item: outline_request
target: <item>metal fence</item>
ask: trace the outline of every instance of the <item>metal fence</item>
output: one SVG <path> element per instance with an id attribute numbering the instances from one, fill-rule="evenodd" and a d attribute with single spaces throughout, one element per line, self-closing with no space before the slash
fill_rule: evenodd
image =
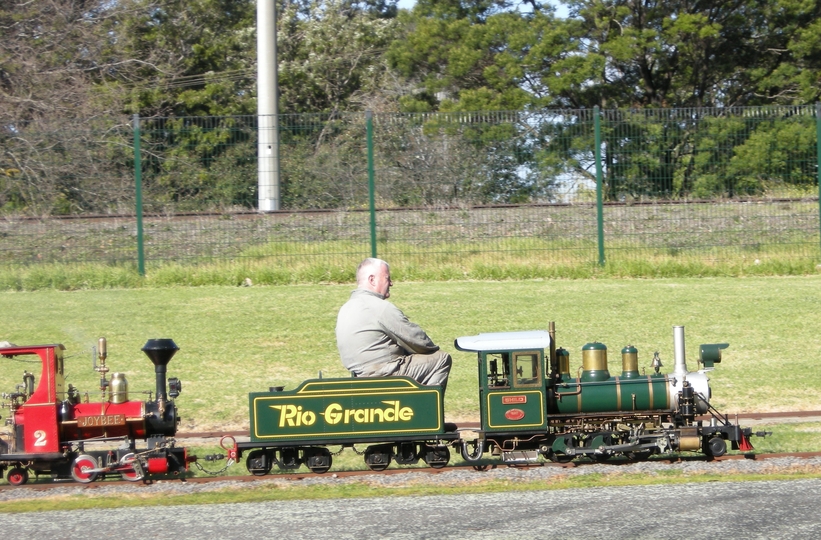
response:
<path id="1" fill-rule="evenodd" d="M 169 265 L 202 267 L 227 264 L 252 267 L 279 280 L 348 280 L 357 261 L 370 254 L 388 259 L 401 276 L 422 277 L 434 271 L 441 276 L 503 277 L 512 268 L 521 275 L 549 275 L 559 268 L 623 263 L 656 266 L 694 262 L 739 265 L 792 261 L 811 265 L 821 259 L 819 224 L 820 121 L 817 106 L 721 109 L 602 110 L 403 114 L 279 115 L 279 212 L 257 213 L 257 117 L 156 118 L 103 123 L 76 130 L 10 129 L 0 132 L 1 266 L 12 267 L 47 263 L 131 266 L 147 272 Z"/>

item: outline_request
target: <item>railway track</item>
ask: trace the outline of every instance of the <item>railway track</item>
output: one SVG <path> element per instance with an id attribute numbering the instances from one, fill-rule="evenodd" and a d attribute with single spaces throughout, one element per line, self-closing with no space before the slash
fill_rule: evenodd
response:
<path id="1" fill-rule="evenodd" d="M 203 476 L 180 478 L 180 482 L 195 484 L 218 482 L 255 482 L 274 479 L 285 481 L 298 481 L 310 478 L 330 477 L 335 478 L 352 478 L 369 475 L 420 474 L 434 475 L 455 470 L 473 471 L 473 467 L 460 465 L 437 469 L 427 467 L 397 468 L 390 468 L 380 472 L 368 470 L 344 471 L 331 471 L 324 475 L 318 475 L 309 471 L 288 473 L 279 473 L 262 476 L 245 475 L 237 476 Z M 655 457 L 651 460 L 656 463 L 707 462 L 721 462 L 739 460 L 763 461 L 789 457 L 803 459 L 821 458 L 821 451 L 766 454 L 744 453 L 709 458 L 703 455 L 662 457 Z M 84 484 L 79 484 L 68 481 L 52 481 L 44 477 L 38 481 L 32 478 L 27 485 L 16 487 L 0 484 L 0 491 L 11 489 L 46 490 L 69 486 L 91 490 L 106 486 L 117 486 L 150 487 L 150 483 L 136 483 L 119 480 L 110 479 Z M 798 422 L 821 418 L 821 411 L 793 411 L 788 412 L 746 413 L 731 416 L 742 422 Z M 249 431 L 218 432 L 214 431 L 179 433 L 175 437 L 189 445 L 196 441 L 200 444 L 214 444 L 225 435 L 240 439 L 249 437 Z M 594 460 L 578 459 L 567 463 L 542 462 L 522 465 L 511 465 L 503 464 L 491 465 L 492 468 L 502 467 L 524 469 L 542 467 L 570 469 L 594 465 Z M 615 458 L 607 462 L 608 466 L 618 467 L 634 463 L 625 459 Z M 475 422 L 460 423 L 460 428 L 471 429 L 478 429 L 479 425 Z"/>
<path id="2" fill-rule="evenodd" d="M 411 468 L 390 468 L 380 472 L 365 470 L 330 472 L 321 476 L 310 472 L 280 473 L 261 476 L 246 475 L 190 477 L 177 479 L 161 479 L 156 482 L 179 482 L 183 484 L 205 484 L 218 482 L 229 483 L 253 483 L 273 480 L 293 482 L 309 479 L 345 479 L 377 475 L 417 474 L 436 475 L 454 471 L 464 471 L 479 475 L 485 472 L 476 470 L 471 466 L 458 465 L 437 469 L 427 467 Z M 780 458 L 791 458 L 804 459 L 821 458 L 820 452 L 804 452 L 761 454 L 750 453 L 727 455 L 716 458 L 709 458 L 702 455 L 691 456 L 657 457 L 649 461 L 659 465 L 690 462 L 712 462 L 719 463 L 731 461 L 748 460 L 763 462 Z M 137 483 L 120 480 L 100 480 L 87 484 L 80 484 L 69 481 L 51 481 L 43 477 L 40 481 L 32 480 L 23 486 L 15 487 L 7 485 L 0 486 L 0 492 L 8 490 L 25 490 L 42 491 L 68 487 L 91 491 L 112 486 L 126 486 L 137 489 L 150 489 L 153 482 Z M 603 465 L 590 460 L 581 459 L 566 463 L 543 462 L 525 465 L 508 465 L 502 464 L 492 465 L 488 468 L 532 469 L 545 468 L 572 469 Z M 604 466 L 616 468 L 636 463 L 636 462 L 616 458 L 607 462 Z"/>

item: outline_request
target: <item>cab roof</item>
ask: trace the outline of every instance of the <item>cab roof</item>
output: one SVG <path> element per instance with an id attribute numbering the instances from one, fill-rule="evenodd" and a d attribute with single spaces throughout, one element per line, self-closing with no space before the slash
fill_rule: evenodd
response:
<path id="1" fill-rule="evenodd" d="M 479 352 L 535 349 L 547 349 L 550 345 L 550 336 L 548 332 L 543 330 L 532 330 L 530 331 L 484 333 L 473 336 L 466 336 L 457 338 L 454 343 L 457 350 Z"/>

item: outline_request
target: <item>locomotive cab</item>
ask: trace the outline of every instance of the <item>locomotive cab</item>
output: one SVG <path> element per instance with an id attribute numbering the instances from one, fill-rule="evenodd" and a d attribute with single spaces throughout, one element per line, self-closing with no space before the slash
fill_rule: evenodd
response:
<path id="1" fill-rule="evenodd" d="M 457 338 L 454 345 L 458 350 L 476 352 L 477 356 L 480 386 L 480 414 L 482 430 L 488 432 L 510 432 L 547 428 L 546 412 L 545 363 L 544 350 L 550 347 L 550 335 L 544 331 L 526 331 L 482 334 Z"/>

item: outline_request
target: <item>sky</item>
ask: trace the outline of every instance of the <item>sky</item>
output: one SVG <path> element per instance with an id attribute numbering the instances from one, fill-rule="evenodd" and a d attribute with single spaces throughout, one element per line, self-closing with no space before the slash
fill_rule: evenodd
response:
<path id="1" fill-rule="evenodd" d="M 415 4 L 416 0 L 399 0 L 397 4 L 398 8 L 403 9 L 408 9 L 412 8 Z M 567 7 L 563 5 L 558 5 L 557 8 L 556 15 L 559 17 L 567 17 Z M 556 4 L 556 2 L 547 2 L 552 3 Z"/>

